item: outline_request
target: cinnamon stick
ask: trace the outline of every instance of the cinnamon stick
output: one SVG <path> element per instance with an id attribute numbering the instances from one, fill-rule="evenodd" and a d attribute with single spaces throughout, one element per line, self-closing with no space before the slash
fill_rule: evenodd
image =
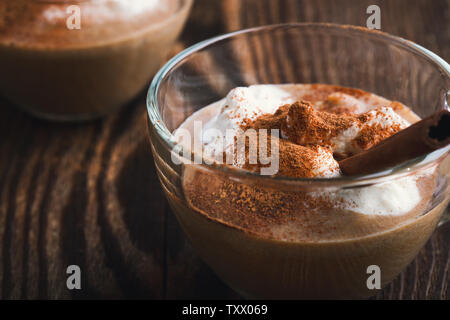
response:
<path id="1" fill-rule="evenodd" d="M 373 173 L 387 169 L 444 147 L 450 143 L 450 112 L 446 110 L 442 110 L 432 115 L 393 135 L 372 148 L 353 156 L 340 161 L 339 164 L 342 172 L 346 175 L 360 175 Z"/>

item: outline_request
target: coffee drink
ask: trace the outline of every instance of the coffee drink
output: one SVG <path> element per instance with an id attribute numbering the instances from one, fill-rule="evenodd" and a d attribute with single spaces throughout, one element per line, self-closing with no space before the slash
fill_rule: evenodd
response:
<path id="1" fill-rule="evenodd" d="M 0 79 L 0 93 L 17 105 L 38 116 L 58 120 L 84 120 L 98 117 L 114 111 L 125 104 L 143 90 L 166 56 L 172 44 L 180 32 L 188 14 L 192 0 L 123 0 L 73 1 L 69 4 L 63 1 L 13 0 L 15 1 L 0 1 L 0 68 L 2 72 Z"/>

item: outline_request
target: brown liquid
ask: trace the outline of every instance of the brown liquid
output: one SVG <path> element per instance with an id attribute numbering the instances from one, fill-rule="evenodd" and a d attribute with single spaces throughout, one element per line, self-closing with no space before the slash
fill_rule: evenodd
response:
<path id="1" fill-rule="evenodd" d="M 434 195 L 438 182 L 448 175 L 449 167 L 446 162 L 440 169 L 417 180 L 421 198 L 420 203 L 408 212 L 399 215 L 365 214 L 339 208 L 331 203 L 329 207 L 311 208 L 313 201 L 309 198 L 312 191 L 294 191 L 280 185 L 262 185 L 256 181 L 254 185 L 232 181 L 226 176 L 205 170 L 198 166 L 186 165 L 183 170 L 182 184 L 185 201 L 165 187 L 169 201 L 185 231 L 202 257 L 231 286 L 247 296 L 262 298 L 350 298 L 370 296 L 377 293 L 367 288 L 366 281 L 369 276 L 366 271 L 369 265 L 378 265 L 381 269 L 381 285 L 389 283 L 414 257 L 430 236 L 448 202 L 447 191 L 443 191 L 445 199 L 436 199 Z M 306 87 L 293 85 L 289 89 L 296 98 L 309 100 L 316 103 L 324 99 L 331 93 L 342 88 L 321 85 L 308 88 L 307 92 L 301 91 Z M 345 89 L 347 93 L 374 106 L 391 104 L 387 100 L 367 93 Z M 394 102 L 395 111 L 411 122 L 417 121 L 418 117 L 406 107 Z M 210 111 L 218 105 L 212 105 L 197 113 L 192 119 L 206 119 L 215 113 Z M 182 126 L 188 128 L 190 120 Z"/>
<path id="2" fill-rule="evenodd" d="M 165 189 L 169 203 L 179 222 L 195 249 L 202 258 L 228 285 L 241 294 L 249 298 L 288 299 L 335 298 L 335 299 L 362 298 L 376 295 L 379 290 L 368 290 L 366 283 L 368 278 L 367 269 L 370 265 L 380 266 L 382 288 L 394 279 L 414 258 L 429 238 L 447 205 L 448 199 L 418 218 L 388 231 L 365 237 L 343 241 L 309 242 L 282 241 L 261 237 L 230 226 L 211 218 L 188 206 L 176 195 Z"/>
<path id="3" fill-rule="evenodd" d="M 164 8 L 156 7 L 150 10 L 128 15 L 109 10 L 103 15 L 92 10 L 92 1 L 80 2 L 81 14 L 81 30 L 69 30 L 66 25 L 68 15 L 65 11 L 68 5 L 57 1 L 53 4 L 28 0 L 0 1 L 0 68 L 2 72 L 0 79 L 0 93 L 18 105 L 32 113 L 49 118 L 63 120 L 79 120 L 98 117 L 115 110 L 126 103 L 140 92 L 150 81 L 151 76 L 158 68 L 181 30 L 190 8 L 192 0 L 163 0 Z"/>

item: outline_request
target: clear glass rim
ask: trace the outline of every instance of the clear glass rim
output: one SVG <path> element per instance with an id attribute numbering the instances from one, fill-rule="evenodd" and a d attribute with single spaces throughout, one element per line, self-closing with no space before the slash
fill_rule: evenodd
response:
<path id="1" fill-rule="evenodd" d="M 168 61 L 157 73 L 152 80 L 147 96 L 147 110 L 150 122 L 168 149 L 172 151 L 175 146 L 173 135 L 164 123 L 158 108 L 158 95 L 159 89 L 166 76 L 184 60 L 191 55 L 221 41 L 229 39 L 235 36 L 263 31 L 287 28 L 325 28 L 362 34 L 377 41 L 391 42 L 401 48 L 418 54 L 440 67 L 445 76 L 450 80 L 450 65 L 443 59 L 431 51 L 409 40 L 383 32 L 357 26 L 327 23 L 286 23 L 261 26 L 241 30 L 221 35 L 202 41 L 187 48 Z M 411 160 L 405 163 L 386 170 L 367 175 L 345 176 L 330 178 L 296 178 L 281 176 L 267 176 L 235 167 L 202 163 L 200 166 L 203 170 L 231 175 L 239 179 L 261 179 L 265 181 L 292 185 L 302 184 L 322 186 L 343 185 L 365 185 L 406 176 L 435 163 L 450 153 L 450 146 Z M 450 88 L 446 88 L 447 97 L 450 97 Z"/>

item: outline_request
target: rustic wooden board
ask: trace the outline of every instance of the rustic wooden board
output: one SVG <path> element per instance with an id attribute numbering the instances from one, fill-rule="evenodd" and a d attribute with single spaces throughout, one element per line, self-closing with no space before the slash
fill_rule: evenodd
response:
<path id="1" fill-rule="evenodd" d="M 179 227 L 164 198 L 155 173 L 152 157 L 146 136 L 145 91 L 120 112 L 103 120 L 79 125 L 55 124 L 33 119 L 0 97 L 0 297 L 5 299 L 28 298 L 154 298 L 158 299 L 195 298 L 241 298 L 218 279 L 193 251 Z M 318 21 L 351 24 L 364 26 L 367 18 L 366 7 L 375 3 L 381 6 L 383 31 L 410 39 L 434 51 L 446 60 L 450 60 L 450 0 L 417 1 L 401 0 L 381 1 L 285 0 L 281 1 L 257 0 L 196 0 L 192 14 L 179 43 L 174 51 L 214 35 L 252 26 L 284 22 Z M 450 299 L 450 223 L 438 229 L 413 263 L 375 299 Z M 67 291 L 65 268 L 71 264 L 78 264 L 83 271 L 82 291 Z"/>

